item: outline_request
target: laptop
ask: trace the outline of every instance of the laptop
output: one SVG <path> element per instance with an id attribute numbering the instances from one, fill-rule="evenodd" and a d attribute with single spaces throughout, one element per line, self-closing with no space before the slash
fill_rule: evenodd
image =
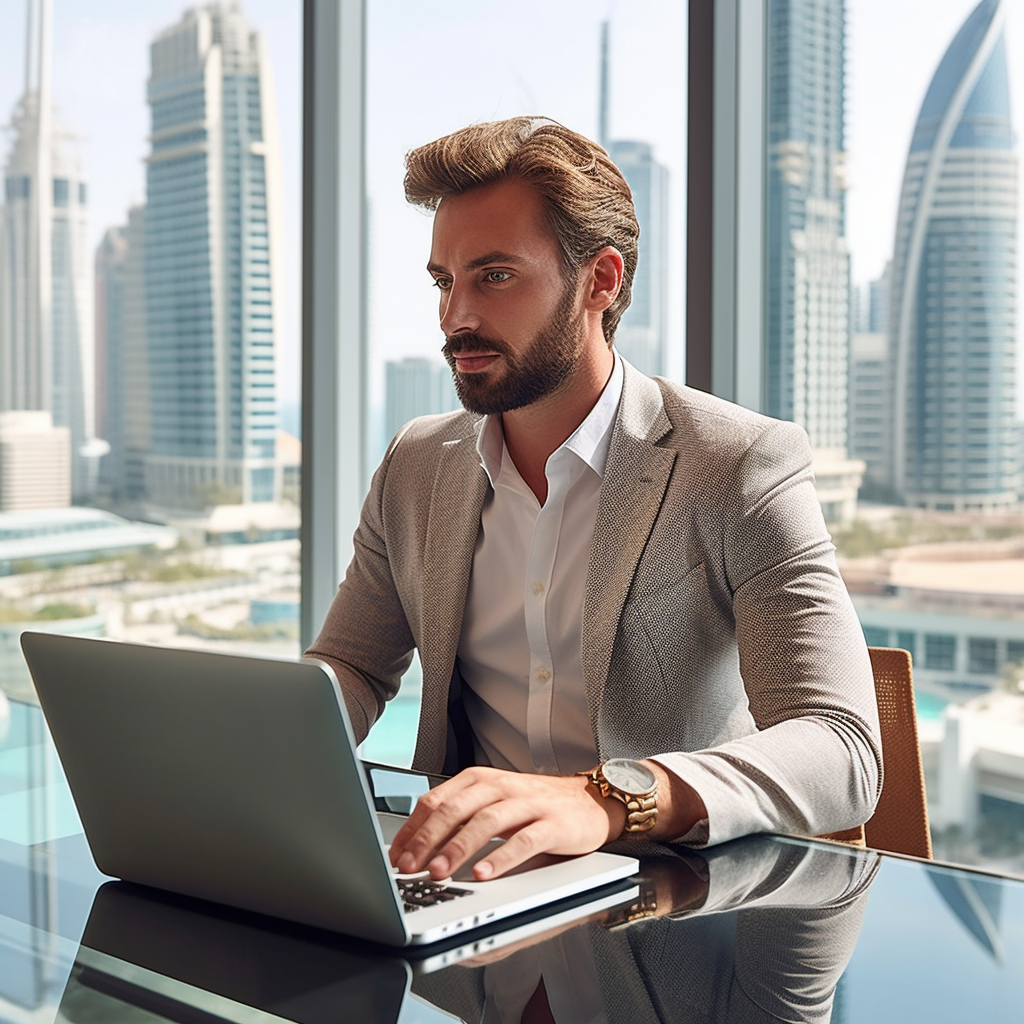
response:
<path id="1" fill-rule="evenodd" d="M 444 942 L 469 931 L 605 886 L 626 888 L 639 863 L 633 858 L 599 851 L 582 857 L 543 857 L 506 876 L 479 883 L 464 869 L 446 883 L 433 883 L 426 875 L 398 876 L 388 861 L 387 843 L 401 825 L 403 815 L 376 810 L 336 677 L 328 665 L 314 660 L 292 662 L 202 651 L 169 649 L 91 638 L 24 632 L 21 645 L 97 867 L 107 875 L 396 946 Z"/>

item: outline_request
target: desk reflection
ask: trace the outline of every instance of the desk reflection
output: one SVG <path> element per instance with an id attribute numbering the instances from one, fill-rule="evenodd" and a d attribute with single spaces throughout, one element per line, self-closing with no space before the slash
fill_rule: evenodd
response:
<path id="1" fill-rule="evenodd" d="M 879 856 L 874 852 L 751 838 L 697 854 L 652 847 L 641 859 L 644 884 L 640 905 L 608 913 L 605 918 L 483 964 L 470 961 L 442 974 L 415 979 L 412 989 L 469 1024 L 546 1021 L 568 1024 L 583 1022 L 721 1022 L 830 1021 L 835 989 L 854 951 L 864 914 L 867 893 L 878 869 Z"/>
<path id="2" fill-rule="evenodd" d="M 756 837 L 700 853 L 647 844 L 629 844 L 641 857 L 643 883 L 639 900 L 475 958 L 472 946 L 400 956 L 330 934 L 120 883 L 109 883 L 98 890 L 57 1017 L 75 1024 L 114 1020 L 235 1021 L 246 1024 L 269 1017 L 310 1024 L 349 1020 L 363 1024 L 459 1019 L 468 1023 L 547 1020 L 556 1022 L 829 1021 L 835 988 L 856 944 L 866 896 L 878 866 L 877 853 Z"/>

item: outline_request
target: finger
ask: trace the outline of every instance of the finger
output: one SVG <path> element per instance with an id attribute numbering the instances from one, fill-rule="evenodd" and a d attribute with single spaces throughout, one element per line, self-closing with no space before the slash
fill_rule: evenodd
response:
<path id="1" fill-rule="evenodd" d="M 525 827 L 537 820 L 529 801 L 513 799 L 503 799 L 482 807 L 473 814 L 458 831 L 452 834 L 425 866 L 433 878 L 438 879 L 448 877 L 456 871 L 468 860 L 480 852 L 497 836 L 508 836 L 512 837 L 499 848 L 514 840 Z"/>
<path id="2" fill-rule="evenodd" d="M 410 841 L 430 819 L 440 807 L 464 789 L 474 784 L 474 777 L 480 769 L 469 769 L 433 788 L 419 797 L 411 813 L 393 838 L 391 844 L 392 862 L 395 863 Z"/>
<path id="3" fill-rule="evenodd" d="M 485 778 L 442 791 L 440 787 L 421 797 L 415 814 L 396 836 L 391 848 L 391 862 L 402 872 L 420 871 L 440 852 L 443 845 L 457 838 L 474 817 L 500 799 L 499 790 Z M 480 827 L 487 828 L 488 815 L 444 856 L 449 867 L 453 869 L 460 865 L 466 857 L 480 849 L 496 832 L 479 838 Z M 449 872 L 441 865 L 430 868 L 434 878 L 446 877 Z"/>
<path id="4" fill-rule="evenodd" d="M 485 858 L 476 863 L 472 868 L 474 877 L 481 881 L 498 877 L 521 865 L 531 858 L 550 849 L 553 840 L 552 831 L 549 824 L 543 821 L 535 821 L 518 830 L 505 842 L 498 846 Z"/>

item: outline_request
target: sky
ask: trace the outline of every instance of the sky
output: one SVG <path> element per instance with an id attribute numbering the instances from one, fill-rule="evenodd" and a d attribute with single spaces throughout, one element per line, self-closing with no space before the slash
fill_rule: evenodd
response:
<path id="1" fill-rule="evenodd" d="M 678 297 L 670 312 L 670 375 L 682 376 L 685 207 L 686 4 L 672 0 L 603 0 L 519 0 L 514 14 L 499 22 L 503 8 L 473 0 L 451 0 L 440 8 L 407 0 L 370 0 L 368 19 L 368 178 L 372 230 L 370 323 L 375 360 L 375 389 L 379 391 L 382 359 L 439 352 L 435 297 L 424 269 L 429 243 L 429 218 L 403 204 L 401 186 L 403 153 L 414 146 L 467 123 L 524 113 L 543 113 L 591 136 L 597 133 L 599 22 L 611 20 L 611 137 L 646 139 L 671 173 L 669 290 Z M 891 252 L 899 190 L 911 130 L 932 73 L 975 0 L 848 0 L 847 106 L 846 119 L 849 160 L 848 236 L 855 282 L 877 278 Z M 181 0 L 54 0 L 54 94 L 62 121 L 80 136 L 89 179 L 93 242 L 98 242 L 107 226 L 124 223 L 128 206 L 144 198 L 143 159 L 147 151 L 148 113 L 145 98 L 149 41 L 161 29 L 177 22 L 186 6 Z M 298 391 L 301 110 L 301 0 L 241 0 L 245 13 L 268 41 L 278 100 L 283 169 L 286 279 L 279 363 L 282 395 L 294 399 Z M 25 0 L 0 0 L 0 125 L 5 124 L 23 87 Z M 1015 120 L 1024 112 L 1024 27 L 1024 0 L 1009 0 L 1007 32 Z"/>

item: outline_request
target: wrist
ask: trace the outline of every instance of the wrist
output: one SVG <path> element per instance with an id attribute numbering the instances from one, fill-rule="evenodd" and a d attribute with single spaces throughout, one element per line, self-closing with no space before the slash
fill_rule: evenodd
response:
<path id="1" fill-rule="evenodd" d="M 604 843 L 616 841 L 620 837 L 625 829 L 627 813 L 625 806 L 617 801 L 603 798 L 599 790 L 591 781 L 586 773 L 578 773 L 576 780 L 582 787 L 583 791 L 596 807 L 604 814 L 607 821 L 607 836 Z"/>
<path id="2" fill-rule="evenodd" d="M 703 800 L 695 789 L 681 778 L 671 772 L 658 762 L 649 759 L 640 762 L 649 769 L 658 781 L 658 818 L 656 826 L 647 837 L 656 840 L 673 840 L 685 835 L 700 821 L 709 817 Z"/>
<path id="3" fill-rule="evenodd" d="M 621 823 L 620 831 L 610 833 L 609 839 L 649 834 L 656 824 L 658 813 L 657 795 L 658 779 L 643 762 L 622 758 L 611 758 L 589 770 L 577 773 L 586 778 L 592 793 L 600 799 L 610 817 L 610 826 Z"/>

